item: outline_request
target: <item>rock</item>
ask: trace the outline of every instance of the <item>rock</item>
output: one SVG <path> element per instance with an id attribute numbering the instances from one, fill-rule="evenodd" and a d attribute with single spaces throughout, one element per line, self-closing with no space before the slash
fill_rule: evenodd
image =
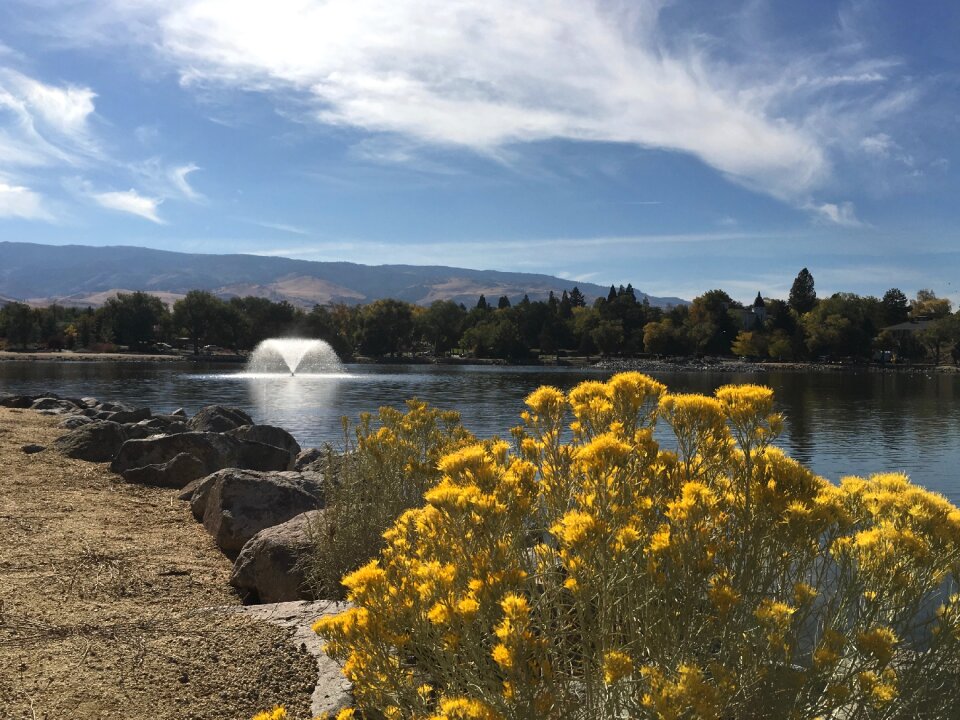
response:
<path id="1" fill-rule="evenodd" d="M 78 409 L 76 405 L 70 401 L 51 397 L 44 397 L 36 399 L 30 406 L 30 409 L 40 411 L 52 411 L 56 413 L 65 413 L 72 412 Z"/>
<path id="2" fill-rule="evenodd" d="M 176 488 L 181 488 L 207 474 L 205 465 L 201 460 L 193 455 L 185 453 L 179 453 L 167 462 L 160 464 L 152 464 L 141 467 L 126 470 L 121 473 L 125 481 L 140 484 L 159 487 Z"/>
<path id="3" fill-rule="evenodd" d="M 75 415 L 71 415 L 63 419 L 58 426 L 67 429 L 72 430 L 84 425 L 94 422 L 92 418 L 79 414 Z"/>
<path id="4" fill-rule="evenodd" d="M 240 442 L 233 438 L 214 433 L 185 432 L 184 433 L 139 439 L 132 439 L 125 443 L 118 453 L 110 468 L 115 472 L 122 475 L 125 471 L 152 465 L 163 465 L 182 453 L 194 456 L 203 465 L 205 475 L 226 467 L 236 466 L 239 461 L 240 451 Z"/>
<path id="5" fill-rule="evenodd" d="M 208 497 L 210 490 L 215 482 L 219 479 L 219 473 L 213 473 L 196 481 L 195 488 L 189 499 L 191 506 L 191 511 L 194 517 L 198 522 L 202 522 L 205 512 Z"/>
<path id="6" fill-rule="evenodd" d="M 136 423 L 150 418 L 152 415 L 150 408 L 140 408 L 128 411 L 123 410 L 114 412 L 109 419 L 120 424 L 127 424 Z"/>
<path id="7" fill-rule="evenodd" d="M 181 488 L 178 494 L 178 499 L 190 502 L 195 492 L 201 483 L 206 478 L 200 477 L 189 482 Z M 197 518 L 198 520 L 202 518 L 202 513 L 201 518 Z"/>
<path id="8" fill-rule="evenodd" d="M 8 395 L 6 396 L 0 397 L 0 406 L 9 408 L 24 409 L 30 408 L 34 401 L 33 396 L 15 395 Z"/>
<path id="9" fill-rule="evenodd" d="M 96 407 L 99 405 L 99 401 L 95 398 L 91 397 L 84 397 L 80 399 L 80 404 L 85 407 L 91 409 Z"/>
<path id="10" fill-rule="evenodd" d="M 187 413 L 182 407 L 176 409 L 170 413 L 170 415 L 183 418 L 187 417 Z"/>
<path id="11" fill-rule="evenodd" d="M 95 406 L 98 410 L 106 412 L 129 412 L 133 411 L 133 408 L 125 404 L 121 403 L 102 402 Z"/>
<path id="12" fill-rule="evenodd" d="M 301 566 L 310 549 L 310 524 L 320 522 L 325 511 L 315 510 L 300 514 L 281 524 L 261 530 L 244 545 L 235 563 L 230 579 L 230 584 L 260 602 L 267 603 L 312 599 L 310 592 L 304 587 L 305 573 Z"/>
<path id="13" fill-rule="evenodd" d="M 155 434 L 157 433 L 164 434 L 177 434 L 187 432 L 188 428 L 184 422 L 171 418 L 171 416 L 155 416 L 147 420 L 143 420 L 135 424 L 150 430 Z"/>
<path id="14" fill-rule="evenodd" d="M 235 467 L 262 471 L 279 470 L 292 470 L 294 461 L 296 455 L 281 448 L 266 444 L 247 440 L 239 440 L 239 457 Z"/>
<path id="15" fill-rule="evenodd" d="M 21 447 L 21 451 L 27 454 L 34 454 L 42 451 L 46 449 L 45 446 L 36 444 L 26 444 Z"/>
<path id="16" fill-rule="evenodd" d="M 247 413 L 235 408 L 229 408 L 217 405 L 212 405 L 203 408 L 186 423 L 191 431 L 204 432 L 223 432 L 237 428 L 244 425 L 254 425 L 253 421 Z"/>
<path id="17" fill-rule="evenodd" d="M 282 471 L 292 468 L 293 457 L 287 451 L 270 445 L 244 440 L 228 435 L 217 433 L 186 432 L 166 435 L 153 435 L 153 429 L 140 425 L 124 426 L 133 438 L 124 443 L 111 466 L 112 470 L 129 480 L 141 476 L 127 474 L 128 471 L 149 466 L 164 466 L 180 454 L 186 454 L 195 458 L 196 462 L 187 473 L 185 461 L 179 460 L 174 473 L 163 477 L 184 478 L 181 485 L 165 484 L 169 487 L 181 487 L 189 481 L 225 468 L 240 468 L 264 471 Z M 157 477 L 151 469 L 144 477 Z M 142 434 L 150 437 L 137 437 Z"/>
<path id="18" fill-rule="evenodd" d="M 294 462 L 294 469 L 299 470 L 316 468 L 317 470 L 323 469 L 323 463 L 327 456 L 327 452 L 319 448 L 305 448 L 297 456 Z"/>
<path id="19" fill-rule="evenodd" d="M 294 437 L 284 429 L 269 425 L 245 425 L 225 433 L 243 440 L 252 441 L 284 449 L 292 455 L 291 462 L 295 461 L 301 450 L 300 446 Z"/>
<path id="20" fill-rule="evenodd" d="M 302 513 L 322 508 L 323 502 L 322 476 L 316 473 L 274 472 L 268 473 L 245 470 L 230 469 L 218 472 L 206 492 L 202 523 L 223 551 L 230 553 L 239 551 L 259 531 L 285 522 Z"/>
<path id="21" fill-rule="evenodd" d="M 105 462 L 111 460 L 118 452 L 127 440 L 126 435 L 123 427 L 117 423 L 106 421 L 97 421 L 86 424 L 55 440 L 53 444 L 53 448 L 67 457 L 95 462 Z"/>

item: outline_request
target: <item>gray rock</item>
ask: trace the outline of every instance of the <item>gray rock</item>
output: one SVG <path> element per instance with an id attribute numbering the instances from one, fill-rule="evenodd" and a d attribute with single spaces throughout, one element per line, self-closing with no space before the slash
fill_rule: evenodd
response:
<path id="1" fill-rule="evenodd" d="M 217 405 L 211 405 L 203 408 L 186 423 L 191 431 L 202 432 L 224 432 L 241 426 L 254 424 L 249 415 L 241 410 L 234 408 L 229 408 Z"/>
<path id="2" fill-rule="evenodd" d="M 205 471 L 201 474 L 208 474 L 222 468 L 236 466 L 239 461 L 240 451 L 240 443 L 236 439 L 213 433 L 186 432 L 178 434 L 130 440 L 123 445 L 111 466 L 114 472 L 121 474 L 128 470 L 153 465 L 163 465 L 182 453 L 194 456 L 202 465 Z"/>
<path id="3" fill-rule="evenodd" d="M 313 599 L 305 584 L 305 574 L 302 566 L 311 548 L 310 533 L 311 527 L 322 520 L 325 510 L 316 510 L 300 514 L 281 524 L 261 530 L 245 544 L 235 562 L 229 583 L 248 596 L 247 601 L 253 599 L 259 602 L 266 603 Z"/>
<path id="4" fill-rule="evenodd" d="M 309 469 L 322 469 L 327 456 L 327 452 L 319 448 L 304 448 L 297 456 L 294 463 L 294 469 L 298 470 Z"/>
<path id="5" fill-rule="evenodd" d="M 194 517 L 198 522 L 202 522 L 205 512 L 210 490 L 215 482 L 219 479 L 220 473 L 216 472 L 198 480 L 192 493 L 189 498 L 192 513 Z"/>
<path id="6" fill-rule="evenodd" d="M 103 462 L 110 461 L 118 452 L 127 439 L 123 426 L 109 421 L 97 421 L 86 424 L 55 440 L 53 444 L 53 448 L 67 457 L 95 462 Z"/>
<path id="7" fill-rule="evenodd" d="M 266 471 L 293 470 L 295 455 L 282 448 L 258 442 L 246 440 L 239 440 L 239 455 L 236 467 L 255 470 Z"/>
<path id="8" fill-rule="evenodd" d="M 284 429 L 269 425 L 245 425 L 225 433 L 243 440 L 252 441 L 277 447 L 285 450 L 291 454 L 293 462 L 302 449 L 294 437 Z"/>
<path id="9" fill-rule="evenodd" d="M 204 477 L 200 477 L 189 482 L 181 488 L 177 496 L 181 500 L 188 502 L 192 500 L 194 494 L 204 479 Z M 202 519 L 202 512 L 201 515 L 198 520 Z"/>
<path id="10" fill-rule="evenodd" d="M 109 412 L 130 412 L 134 410 L 132 407 L 123 403 L 101 402 L 96 406 L 98 410 Z"/>
<path id="11" fill-rule="evenodd" d="M 96 398 L 90 397 L 84 397 L 80 399 L 80 403 L 85 407 L 89 409 L 94 408 L 98 406 L 99 402 Z"/>
<path id="12" fill-rule="evenodd" d="M 6 396 L 0 397 L 0 406 L 9 408 L 24 409 L 30 408 L 35 399 L 31 396 L 17 395 L 8 395 Z"/>
<path id="13" fill-rule="evenodd" d="M 78 409 L 74 403 L 68 400 L 50 397 L 37 398 L 30 406 L 30 409 L 41 411 L 46 411 L 58 414 L 73 412 Z"/>
<path id="14" fill-rule="evenodd" d="M 223 551 L 228 553 L 239 552 L 248 541 L 261 530 L 287 521 L 300 514 L 323 507 L 322 477 L 314 473 L 280 472 L 267 473 L 246 470 L 231 469 L 218 472 L 206 492 L 202 523 Z"/>
<path id="15" fill-rule="evenodd" d="M 133 483 L 159 487 L 176 488 L 182 488 L 193 481 L 203 477 L 206 469 L 202 461 L 193 455 L 185 453 L 179 453 L 167 462 L 160 464 L 153 464 L 126 470 L 121 473 L 125 481 Z"/>
<path id="16" fill-rule="evenodd" d="M 150 418 L 152 415 L 150 408 L 140 408 L 128 411 L 123 410 L 114 412 L 109 419 L 120 424 L 127 424 L 136 423 Z"/>
<path id="17" fill-rule="evenodd" d="M 176 409 L 170 413 L 170 415 L 183 418 L 187 417 L 187 413 L 183 407 Z"/>
<path id="18" fill-rule="evenodd" d="M 36 444 L 26 444 L 21 447 L 21 451 L 27 454 L 34 454 L 42 451 L 46 449 L 45 446 L 40 445 Z"/>
<path id="19" fill-rule="evenodd" d="M 83 425 L 89 424 L 95 421 L 91 418 L 81 414 L 70 415 L 62 420 L 59 424 L 59 427 L 71 430 L 75 429 Z"/>

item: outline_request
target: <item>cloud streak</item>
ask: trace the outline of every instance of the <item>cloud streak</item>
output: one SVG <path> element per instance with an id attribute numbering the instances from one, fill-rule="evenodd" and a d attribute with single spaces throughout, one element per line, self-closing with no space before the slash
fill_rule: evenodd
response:
<path id="1" fill-rule="evenodd" d="M 134 188 L 127 191 L 94 192 L 89 195 L 96 203 L 105 208 L 137 216 L 158 224 L 166 224 L 158 215 L 158 209 L 163 200 L 140 195 Z"/>

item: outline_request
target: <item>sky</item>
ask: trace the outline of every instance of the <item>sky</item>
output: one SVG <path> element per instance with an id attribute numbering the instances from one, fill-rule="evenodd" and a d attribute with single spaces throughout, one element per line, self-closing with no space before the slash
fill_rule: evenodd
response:
<path id="1" fill-rule="evenodd" d="M 785 297 L 799 269 L 809 267 L 821 297 L 840 290 L 878 296 L 892 286 L 911 294 L 923 287 L 960 302 L 960 4 L 952 0 L 896 1 L 554 0 L 4 0 L 0 5 L 0 239 L 51 244 L 132 245 L 188 252 L 265 254 L 312 260 L 439 265 L 542 273 L 604 285 L 629 283 L 646 293 L 690 298 L 716 287 L 736 298 Z"/>

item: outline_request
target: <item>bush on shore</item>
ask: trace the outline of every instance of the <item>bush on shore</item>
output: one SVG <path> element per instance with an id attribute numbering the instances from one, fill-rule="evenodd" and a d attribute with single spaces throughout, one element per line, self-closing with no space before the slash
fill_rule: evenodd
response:
<path id="1" fill-rule="evenodd" d="M 406 412 L 390 407 L 381 408 L 376 417 L 366 412 L 354 428 L 344 419 L 345 448 L 342 454 L 328 453 L 326 460 L 326 512 L 310 528 L 311 551 L 308 556 L 305 571 L 306 582 L 315 598 L 342 599 L 344 594 L 341 578 L 375 557 L 384 545 L 383 534 L 403 511 L 422 503 L 424 493 L 440 480 L 439 460 L 448 452 L 477 441 L 460 423 L 459 412 L 441 411 L 419 400 L 409 400 Z"/>
<path id="2" fill-rule="evenodd" d="M 812 474 L 770 444 L 782 426 L 768 387 L 723 386 L 712 396 L 668 394 L 664 385 L 638 373 L 622 373 L 605 382 L 585 382 L 567 394 L 546 386 L 530 395 L 512 446 L 502 441 L 469 444 L 444 454 L 423 507 L 405 511 L 387 533 L 381 555 L 343 579 L 354 608 L 316 624 L 330 655 L 340 661 L 355 690 L 355 717 L 515 719 L 552 718 L 953 718 L 960 675 L 960 509 L 896 474 L 844 479 L 838 487 Z M 669 450 L 653 437 L 658 422 L 669 427 Z M 385 432 L 379 450 L 394 463 L 393 438 Z M 425 462 L 433 456 L 422 446 L 416 455 Z M 434 479 L 421 464 L 421 483 Z M 396 483 L 409 473 L 397 467 Z"/>

